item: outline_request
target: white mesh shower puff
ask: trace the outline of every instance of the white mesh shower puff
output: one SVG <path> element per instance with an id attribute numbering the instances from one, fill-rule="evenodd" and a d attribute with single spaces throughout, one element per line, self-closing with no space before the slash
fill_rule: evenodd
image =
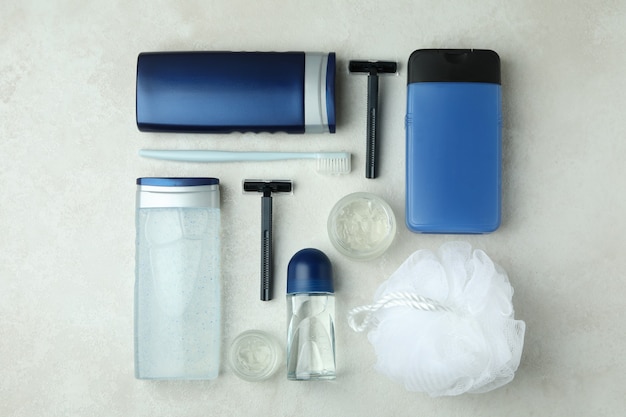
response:
<path id="1" fill-rule="evenodd" d="M 450 242 L 441 246 L 437 254 L 427 250 L 420 250 L 412 254 L 378 289 L 374 297 L 374 304 L 353 309 L 349 314 L 350 326 L 356 331 L 370 330 L 367 336 L 377 355 L 376 370 L 402 384 L 409 391 L 425 392 L 432 396 L 457 395 L 464 393 L 483 393 L 499 387 L 511 381 L 519 365 L 523 346 L 525 323 L 515 319 L 512 303 L 513 289 L 504 270 L 497 265 L 481 250 L 473 250 L 470 244 L 463 242 Z"/>

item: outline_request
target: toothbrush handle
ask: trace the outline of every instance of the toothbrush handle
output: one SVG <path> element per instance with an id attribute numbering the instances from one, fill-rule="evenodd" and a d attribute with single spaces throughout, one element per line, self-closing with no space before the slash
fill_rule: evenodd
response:
<path id="1" fill-rule="evenodd" d="M 377 74 L 370 74 L 368 77 L 367 112 L 367 139 L 366 162 L 366 178 L 376 178 L 377 176 L 378 155 L 377 151 L 378 131 L 377 117 L 378 109 L 378 78 Z"/>
<path id="2" fill-rule="evenodd" d="M 262 197 L 261 244 L 261 288 L 260 299 L 263 301 L 268 301 L 272 299 L 272 278 L 273 274 L 272 259 L 272 196 L 264 196 Z"/>
<path id="3" fill-rule="evenodd" d="M 308 159 L 317 157 L 316 153 L 296 152 L 264 152 L 260 151 L 254 152 L 226 151 L 200 150 L 157 150 L 143 149 L 139 151 L 139 155 L 145 157 L 163 160 L 181 161 L 188 162 L 227 162 L 250 161 L 269 161 L 293 159 Z"/>

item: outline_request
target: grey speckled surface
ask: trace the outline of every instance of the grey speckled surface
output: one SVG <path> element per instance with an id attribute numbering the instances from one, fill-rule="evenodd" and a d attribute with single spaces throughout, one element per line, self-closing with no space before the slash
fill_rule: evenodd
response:
<path id="1" fill-rule="evenodd" d="M 0 3 L 0 382 L 0 416 L 64 415 L 149 416 L 165 415 L 484 416 L 622 416 L 626 407 L 625 237 L 626 145 L 626 53 L 626 3 L 617 1 L 483 1 L 470 4 L 434 1 L 349 1 L 321 0 L 313 2 L 249 1 L 30 1 Z M 439 399 L 408 392 L 371 369 L 376 359 L 365 336 L 350 331 L 344 318 L 349 309 L 369 302 L 376 288 L 416 249 L 434 248 L 459 236 L 418 236 L 400 226 L 395 242 L 384 256 L 369 262 L 351 262 L 332 248 L 326 233 L 326 215 L 337 200 L 351 191 L 371 191 L 388 200 L 400 220 L 404 215 L 404 129 L 406 62 L 412 50 L 430 47 L 468 47 L 496 49 L 502 58 L 504 119 L 503 225 L 494 235 L 461 237 L 484 251 L 507 270 L 515 291 L 516 316 L 527 323 L 526 345 L 515 381 L 492 393 Z M 337 380 L 329 383 L 288 383 L 282 370 L 270 381 L 254 384 L 239 380 L 225 364 L 214 382 L 147 382 L 133 379 L 134 179 L 140 176 L 219 176 L 223 185 L 223 352 L 239 332 L 256 327 L 283 339 L 285 331 L 284 272 L 290 256 L 302 247 L 317 247 L 329 254 L 337 274 Z M 335 135 L 238 134 L 209 136 L 138 133 L 134 118 L 134 82 L 137 53 L 157 50 L 277 50 L 336 51 L 338 58 L 338 129 Z M 354 172 L 340 179 L 315 174 L 314 163 L 221 164 L 213 165 L 171 163 L 140 159 L 136 151 L 146 147 L 240 150 L 347 150 L 354 153 Z M 257 302 L 259 197 L 241 194 L 243 178 L 292 178 L 295 183 L 295 194 L 274 199 L 277 299 L 268 303 Z M 381 80 L 383 150 L 379 180 L 363 178 L 366 78 L 348 75 L 348 59 L 397 59 L 400 75 Z"/>

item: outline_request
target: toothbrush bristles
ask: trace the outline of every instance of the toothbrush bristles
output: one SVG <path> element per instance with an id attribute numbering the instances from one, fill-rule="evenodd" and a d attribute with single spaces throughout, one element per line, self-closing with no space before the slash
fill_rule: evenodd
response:
<path id="1" fill-rule="evenodd" d="M 321 153 L 317 158 L 317 167 L 316 169 L 318 173 L 328 175 L 338 175 L 351 173 L 351 153 L 335 153 L 327 155 Z"/>

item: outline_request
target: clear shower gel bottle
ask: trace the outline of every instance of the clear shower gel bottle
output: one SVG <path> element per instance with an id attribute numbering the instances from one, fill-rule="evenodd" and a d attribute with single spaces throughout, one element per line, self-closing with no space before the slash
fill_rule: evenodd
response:
<path id="1" fill-rule="evenodd" d="M 135 326 L 135 376 L 140 379 L 212 379 L 218 376 L 220 353 L 220 218 L 219 180 L 215 178 L 139 178 L 137 182 L 136 235 Z"/>
<path id="2" fill-rule="evenodd" d="M 334 326 L 335 304 L 332 270 L 330 261 L 324 253 L 316 249 L 303 249 L 295 254 L 290 261 L 288 266 L 287 289 L 287 316 L 288 320 L 287 343 L 287 362 L 288 380 L 324 380 L 335 379 L 336 375 Z"/>

